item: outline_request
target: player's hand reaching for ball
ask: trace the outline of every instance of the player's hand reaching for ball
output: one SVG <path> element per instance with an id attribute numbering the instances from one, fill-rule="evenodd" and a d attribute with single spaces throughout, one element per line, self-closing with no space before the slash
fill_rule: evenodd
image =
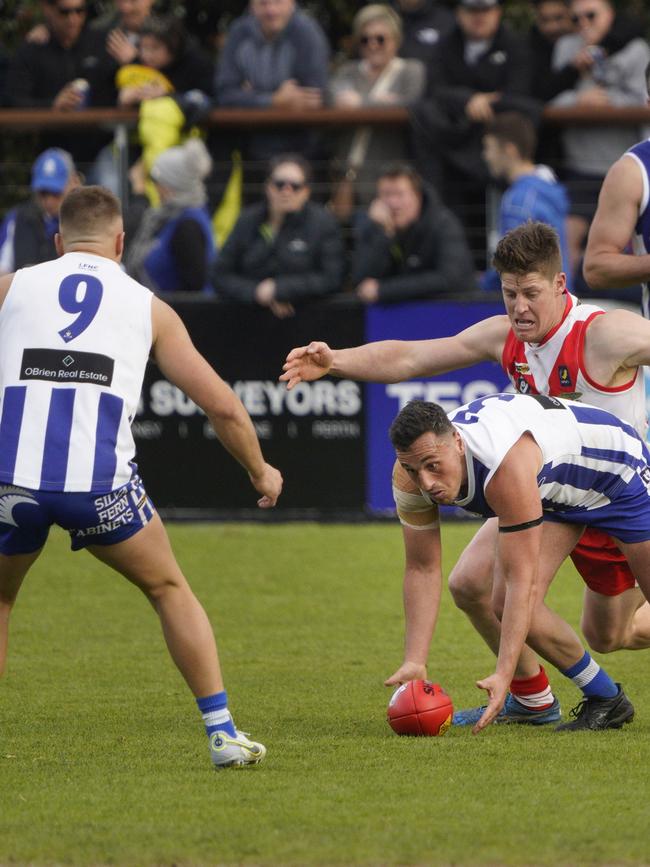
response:
<path id="1" fill-rule="evenodd" d="M 328 373 L 332 366 L 334 357 L 333 352 L 325 342 L 313 342 L 306 346 L 295 348 L 289 353 L 283 367 L 284 373 L 278 378 L 286 383 L 289 390 L 300 382 L 317 380 Z"/>
<path id="2" fill-rule="evenodd" d="M 384 686 L 397 686 L 412 680 L 428 680 L 426 665 L 408 661 L 403 663 L 397 671 L 390 677 L 384 681 Z"/>
<path id="3" fill-rule="evenodd" d="M 263 470 L 260 474 L 255 476 L 249 473 L 250 480 L 254 488 L 262 495 L 257 502 L 258 507 L 263 508 L 270 508 L 275 506 L 282 490 L 283 480 L 281 473 L 271 465 L 265 462 Z"/>
<path id="4" fill-rule="evenodd" d="M 488 703 L 483 714 L 471 731 L 476 734 L 493 722 L 503 707 L 508 693 L 509 685 L 509 680 L 496 673 L 476 682 L 476 686 L 487 691 L 488 695 Z"/>

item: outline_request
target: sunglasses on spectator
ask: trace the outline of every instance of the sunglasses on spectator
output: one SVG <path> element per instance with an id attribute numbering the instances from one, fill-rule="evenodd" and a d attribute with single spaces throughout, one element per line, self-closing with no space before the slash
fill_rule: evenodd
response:
<path id="1" fill-rule="evenodd" d="M 598 16 L 598 12 L 594 10 L 590 10 L 583 13 L 576 14 L 572 15 L 571 19 L 574 24 L 578 24 L 581 21 L 586 21 L 593 22 Z"/>
<path id="2" fill-rule="evenodd" d="M 270 182 L 273 187 L 279 191 L 283 190 L 284 188 L 289 187 L 294 192 L 300 191 L 306 187 L 305 182 L 299 182 L 281 178 L 271 178 Z"/>
<path id="3" fill-rule="evenodd" d="M 85 15 L 87 11 L 86 5 L 82 6 L 63 8 L 56 6 L 56 9 L 59 14 L 64 17 L 70 17 L 74 15 L 78 15 L 80 16 Z"/>
<path id="4" fill-rule="evenodd" d="M 379 45 L 384 45 L 386 41 L 386 37 L 382 34 L 378 34 L 376 35 L 362 35 L 359 40 L 360 44 L 364 46 L 374 42 Z"/>

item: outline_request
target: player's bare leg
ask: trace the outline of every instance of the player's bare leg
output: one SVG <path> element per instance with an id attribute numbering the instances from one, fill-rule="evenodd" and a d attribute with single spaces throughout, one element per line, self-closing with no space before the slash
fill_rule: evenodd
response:
<path id="1" fill-rule="evenodd" d="M 495 585 L 496 548 L 498 541 L 498 519 L 489 519 L 480 529 L 463 553 L 449 578 L 449 586 L 457 606 L 463 610 L 494 654 L 498 654 L 501 629 L 495 606 L 501 604 L 498 581 Z M 535 725 L 545 725 L 557 722 L 560 717 L 560 707 L 552 692 L 547 675 L 534 652 L 529 647 L 524 646 L 504 709 L 498 718 L 499 722 L 514 721 Z M 483 712 L 482 706 L 458 711 L 453 718 L 454 725 L 474 725 Z"/>
<path id="2" fill-rule="evenodd" d="M 623 645 L 625 649 L 634 650 L 650 648 L 650 603 L 645 599 L 633 615 L 631 633 L 626 639 L 626 643 Z"/>
<path id="3" fill-rule="evenodd" d="M 624 554 L 635 577 L 640 589 L 646 600 L 650 601 L 650 540 L 637 543 L 623 543 L 616 539 L 616 543 Z M 645 617 L 645 611 L 641 616 Z M 642 611 L 640 607 L 637 612 Z"/>
<path id="4" fill-rule="evenodd" d="M 155 514 L 151 521 L 140 531 L 123 542 L 108 546 L 89 546 L 88 550 L 96 557 L 123 575 L 143 592 L 158 614 L 170 654 L 196 698 L 223 690 L 223 684 L 213 632 L 205 611 L 194 595 L 176 561 L 165 529 L 159 516 Z"/>
<path id="5" fill-rule="evenodd" d="M 557 731 L 598 730 L 620 727 L 633 719 L 634 709 L 619 683 L 615 683 L 606 671 L 600 667 L 584 649 L 580 640 L 570 626 L 546 606 L 544 599 L 549 586 L 561 564 L 569 556 L 581 534 L 583 527 L 546 521 L 540 553 L 538 576 L 538 600 L 533 613 L 528 638 L 529 644 L 542 656 L 550 661 L 583 692 L 583 698 L 570 713 L 571 719 L 557 727 Z"/>
<path id="6" fill-rule="evenodd" d="M 266 750 L 263 745 L 250 740 L 243 733 L 236 730 L 228 709 L 213 631 L 205 611 L 195 596 L 176 561 L 165 528 L 156 513 L 149 523 L 133 536 L 123 542 L 108 546 L 93 546 L 88 549 L 96 557 L 122 574 L 145 594 L 159 616 L 169 652 L 196 699 L 206 727 L 213 764 L 216 768 L 256 764 L 264 758 Z"/>
<path id="7" fill-rule="evenodd" d="M 581 628 L 590 647 L 597 652 L 606 653 L 620 649 L 637 650 L 650 647 L 650 605 L 639 588 L 633 587 L 615 596 L 602 595 L 586 587 Z"/>
<path id="8" fill-rule="evenodd" d="M 8 639 L 9 621 L 12 609 L 24 578 L 31 566 L 38 557 L 42 549 L 28 554 L 20 554 L 8 556 L 0 554 L 0 676 L 3 674 L 6 662 Z"/>
<path id="9" fill-rule="evenodd" d="M 543 532 L 538 568 L 537 595 L 537 603 L 534 609 L 527 641 L 530 646 L 545 659 L 561 671 L 568 669 L 578 661 L 584 654 L 582 643 L 571 626 L 545 604 L 544 600 L 550 584 L 561 565 L 573 549 L 580 535 L 582 528 L 574 525 L 544 521 Z M 505 596 L 504 580 L 497 570 L 495 577 L 495 610 L 500 614 Z"/>
<path id="10" fill-rule="evenodd" d="M 496 547 L 498 539 L 498 519 L 492 518 L 485 522 L 466 547 L 449 575 L 448 585 L 456 606 L 464 612 L 476 630 L 494 654 L 498 654 L 500 635 L 500 623 L 495 613 L 493 603 L 493 579 L 496 560 Z M 527 679 L 538 674 L 540 667 L 536 655 L 525 646 L 517 666 L 515 677 L 519 679 Z"/>

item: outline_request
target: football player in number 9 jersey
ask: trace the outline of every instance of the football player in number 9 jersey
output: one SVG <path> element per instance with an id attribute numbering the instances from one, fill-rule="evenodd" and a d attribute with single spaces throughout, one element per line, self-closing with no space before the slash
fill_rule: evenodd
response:
<path id="1" fill-rule="evenodd" d="M 241 402 L 195 349 L 177 313 L 120 269 L 124 235 L 119 200 L 102 187 L 83 187 L 70 192 L 62 202 L 56 246 L 61 258 L 0 278 L 0 674 L 4 668 L 9 615 L 25 575 L 42 550 L 52 523 L 69 530 L 73 550 L 85 549 L 139 586 L 159 616 L 170 654 L 195 697 L 206 727 L 212 761 L 216 768 L 259 763 L 267 751 L 234 727 L 224 688 L 213 633 L 205 613 L 176 562 L 165 529 L 138 476 L 131 425 L 137 406 L 147 361 L 151 353 L 164 375 L 204 410 L 223 445 L 246 470 L 262 508 L 274 507 L 282 487 L 281 473 L 265 462 L 252 423 Z"/>

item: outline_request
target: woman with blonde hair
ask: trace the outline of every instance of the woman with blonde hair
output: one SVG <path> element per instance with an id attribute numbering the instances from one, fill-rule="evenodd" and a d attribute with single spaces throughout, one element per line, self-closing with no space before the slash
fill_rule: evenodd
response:
<path id="1" fill-rule="evenodd" d="M 426 72 L 422 61 L 397 57 L 402 37 L 402 24 L 400 18 L 391 7 L 381 4 L 371 4 L 360 9 L 353 20 L 353 38 L 360 58 L 346 62 L 334 73 L 330 83 L 330 98 L 335 106 L 352 110 L 362 106 L 407 106 L 419 100 L 425 89 Z M 343 184 L 354 184 L 358 204 L 367 205 L 373 199 L 376 176 L 379 165 L 387 161 L 406 158 L 408 154 L 405 134 L 395 129 L 373 129 L 362 127 L 344 137 L 338 149 L 338 159 L 342 164 Z M 333 205 L 339 216 L 345 217 L 344 208 L 337 208 L 335 199 Z M 342 200 L 343 185 L 338 187 L 338 196 Z"/>

